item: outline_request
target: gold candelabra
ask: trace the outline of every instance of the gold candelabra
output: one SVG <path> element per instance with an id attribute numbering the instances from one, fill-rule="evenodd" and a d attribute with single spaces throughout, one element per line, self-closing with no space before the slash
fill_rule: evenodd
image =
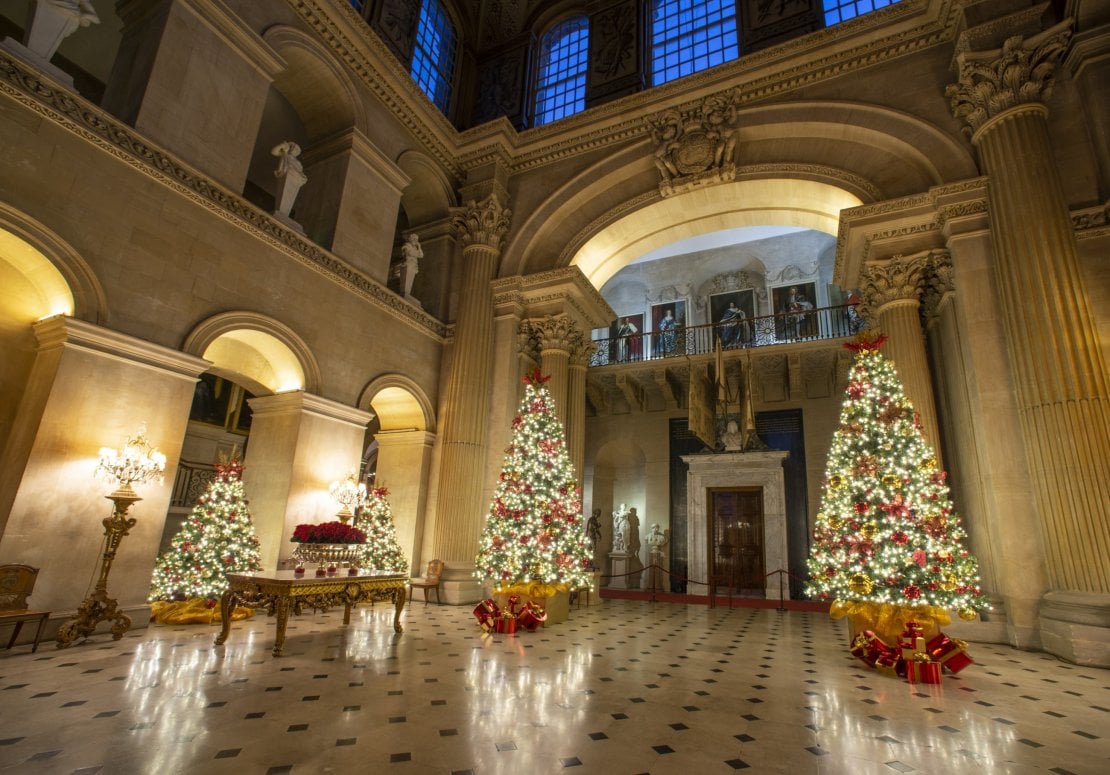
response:
<path id="1" fill-rule="evenodd" d="M 329 487 L 329 491 L 333 498 L 340 504 L 341 508 L 336 516 L 339 521 L 345 524 L 350 521 L 365 503 L 367 498 L 367 488 L 365 483 L 358 480 L 354 473 L 350 473 L 342 481 L 333 481 Z"/>
<path id="2" fill-rule="evenodd" d="M 105 535 L 105 548 L 100 563 L 98 579 L 92 593 L 83 600 L 74 616 L 59 628 L 56 638 L 58 648 L 67 647 L 79 638 L 87 638 L 101 621 L 112 621 L 111 631 L 114 640 L 119 640 L 131 625 L 131 619 L 119 608 L 117 600 L 108 595 L 107 584 L 111 567 L 122 539 L 136 523 L 136 519 L 127 515 L 133 503 L 142 500 L 130 485 L 154 479 L 161 480 L 165 468 L 166 458 L 146 441 L 144 429 L 136 437 L 128 438 L 123 450 L 101 448 L 97 475 L 115 480 L 118 484 L 117 489 L 105 497 L 114 503 L 112 514 L 103 520 Z"/>

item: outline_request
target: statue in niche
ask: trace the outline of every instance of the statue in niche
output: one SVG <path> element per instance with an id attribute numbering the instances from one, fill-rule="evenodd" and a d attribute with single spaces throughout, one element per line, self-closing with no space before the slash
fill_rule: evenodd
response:
<path id="1" fill-rule="evenodd" d="M 402 294 L 406 299 L 413 300 L 412 289 L 415 278 L 419 270 L 419 260 L 424 256 L 418 235 L 414 233 L 409 233 L 401 247 L 401 258 L 392 265 L 391 273 L 397 280 L 398 292 Z"/>
<path id="2" fill-rule="evenodd" d="M 744 445 L 744 434 L 738 429 L 738 423 L 734 420 L 729 420 L 726 427 L 726 432 L 721 436 L 725 452 L 734 452 L 743 451 Z"/>
<path id="3" fill-rule="evenodd" d="M 308 180 L 299 157 L 301 150 L 298 144 L 292 141 L 285 141 L 274 147 L 270 153 L 280 160 L 274 174 L 278 182 L 278 189 L 275 198 L 275 214 L 288 218 L 300 189 Z"/>
<path id="4" fill-rule="evenodd" d="M 621 503 L 618 509 L 613 512 L 613 529 L 612 552 L 624 554 L 629 553 L 630 521 L 630 515 L 634 513 L 634 509 L 630 512 L 624 503 Z"/>

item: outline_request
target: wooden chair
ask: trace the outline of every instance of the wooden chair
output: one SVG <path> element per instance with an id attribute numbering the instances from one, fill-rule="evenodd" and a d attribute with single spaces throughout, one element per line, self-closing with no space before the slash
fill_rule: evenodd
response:
<path id="1" fill-rule="evenodd" d="M 428 589 L 435 589 L 437 600 L 437 604 L 441 604 L 440 593 L 440 578 L 443 572 L 445 565 L 443 561 L 438 559 L 434 559 L 428 563 L 425 576 L 416 578 L 410 580 L 410 585 L 409 602 L 411 603 L 414 588 L 422 588 L 424 591 L 424 599 L 426 605 L 428 602 Z"/>
<path id="2" fill-rule="evenodd" d="M 0 624 L 14 623 L 15 627 L 6 648 L 11 649 L 15 643 L 24 622 L 38 620 L 38 625 L 33 643 L 32 652 L 37 650 L 45 625 L 51 612 L 47 611 L 28 609 L 27 600 L 33 589 L 39 570 L 28 565 L 16 564 L 0 565 Z"/>

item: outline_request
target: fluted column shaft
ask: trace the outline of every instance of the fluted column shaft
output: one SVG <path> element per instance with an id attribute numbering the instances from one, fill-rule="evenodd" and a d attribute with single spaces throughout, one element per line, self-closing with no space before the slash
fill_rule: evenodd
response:
<path id="1" fill-rule="evenodd" d="M 1077 246 L 1049 138 L 1044 106 L 1031 103 L 1014 109 L 988 123 L 975 137 L 985 172 L 991 177 L 988 195 L 1000 295 L 1005 314 L 1007 346 L 1014 365 L 1024 435 L 1037 483 L 1036 494 L 1045 534 L 1050 580 L 1054 587 L 1093 592 L 1110 592 L 1110 428 L 1107 383 L 1096 328 L 1080 271 Z"/>
<path id="2" fill-rule="evenodd" d="M 568 450 L 577 477 L 581 485 L 584 475 L 585 438 L 586 416 L 586 380 L 588 363 L 592 348 L 591 343 L 585 342 L 571 354 L 567 387 L 567 419 L 566 423 Z"/>
<path id="3" fill-rule="evenodd" d="M 540 367 L 543 374 L 549 376 L 550 380 L 546 383 L 554 405 L 556 416 L 566 429 L 567 421 L 567 385 L 570 354 L 567 349 L 552 346 L 541 350 L 541 363 Z"/>
<path id="4" fill-rule="evenodd" d="M 437 515 L 433 537 L 433 550 L 436 556 L 450 563 L 472 563 L 480 530 L 483 510 L 481 500 L 485 460 L 487 456 L 487 427 L 489 416 L 490 377 L 493 363 L 493 301 L 490 283 L 495 273 L 502 239 L 508 227 L 509 212 L 492 196 L 479 206 L 472 202 L 455 214 L 455 224 L 463 244 L 461 281 L 452 362 L 444 399 L 438 486 Z"/>
<path id="5" fill-rule="evenodd" d="M 884 349 L 887 356 L 894 362 L 906 394 L 919 416 L 924 436 L 941 460 L 941 448 L 931 376 L 926 354 L 924 333 L 921 325 L 919 296 L 926 259 L 922 256 L 910 257 L 896 256 L 888 260 L 869 262 L 865 270 L 865 304 L 887 339 Z"/>
<path id="6" fill-rule="evenodd" d="M 1013 368 L 1023 436 L 1035 485 L 1034 493 L 1042 527 L 1050 584 L 1058 590 L 1110 594 L 1110 410 L 1106 366 L 1082 276 L 1075 237 L 1048 130 L 1046 100 L 1051 90 L 1054 71 L 1070 42 L 1070 21 L 1026 39 L 1016 36 L 1007 40 L 1000 51 L 960 54 L 959 81 L 948 89 L 955 115 L 967 121 L 985 173 L 989 176 L 988 203 L 1000 303 L 1004 316 L 1004 333 Z"/>

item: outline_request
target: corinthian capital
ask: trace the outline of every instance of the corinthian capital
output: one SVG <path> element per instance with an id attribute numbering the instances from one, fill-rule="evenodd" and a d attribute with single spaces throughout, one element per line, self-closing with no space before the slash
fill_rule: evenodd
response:
<path id="1" fill-rule="evenodd" d="M 869 314 L 878 313 L 885 305 L 900 301 L 909 300 L 918 301 L 927 262 L 927 255 L 919 255 L 908 257 L 897 255 L 887 260 L 866 262 L 862 278 L 864 303 Z"/>
<path id="2" fill-rule="evenodd" d="M 480 203 L 470 200 L 464 207 L 452 208 L 451 220 L 464 248 L 471 245 L 483 245 L 499 251 L 510 224 L 511 210 L 501 204 L 496 194 L 492 194 Z"/>
<path id="3" fill-rule="evenodd" d="M 559 350 L 570 353 L 580 344 L 583 338 L 582 333 L 571 319 L 563 314 L 559 316 L 548 316 L 538 321 L 533 321 L 533 329 L 537 337 L 541 352 L 545 350 Z"/>
<path id="4" fill-rule="evenodd" d="M 1006 40 L 1000 50 L 960 53 L 957 58 L 958 82 L 945 88 L 953 114 L 967 123 L 969 129 L 974 132 L 981 128 L 988 120 L 1018 105 L 1043 101 L 1050 96 L 1055 68 L 1064 55 L 1071 36 L 1072 21 L 1068 19 L 1032 37 L 1015 36 Z"/>
<path id="5" fill-rule="evenodd" d="M 940 309 L 945 299 L 949 297 L 955 290 L 950 252 L 946 250 L 936 250 L 930 253 L 925 274 L 922 301 L 926 322 L 930 326 L 939 319 Z"/>

